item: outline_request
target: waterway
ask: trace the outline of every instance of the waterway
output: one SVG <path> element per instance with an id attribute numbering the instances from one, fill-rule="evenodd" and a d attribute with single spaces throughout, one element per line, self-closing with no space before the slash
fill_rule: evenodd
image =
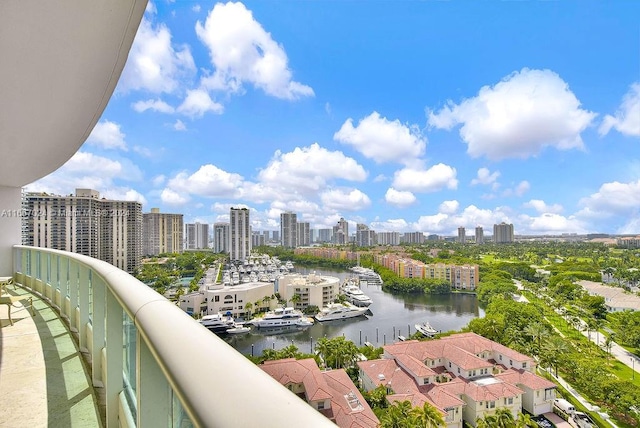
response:
<path id="1" fill-rule="evenodd" d="M 397 341 L 400 335 L 407 337 L 415 332 L 415 324 L 427 321 L 436 329 L 442 331 L 459 330 L 475 318 L 484 316 L 484 312 L 478 305 L 476 295 L 456 293 L 447 295 L 394 295 L 382 291 L 380 286 L 366 285 L 361 287 L 363 292 L 372 298 L 373 302 L 369 308 L 372 314 L 367 316 L 321 323 L 317 322 L 312 326 L 303 330 L 283 331 L 267 331 L 255 328 L 248 334 L 222 337 L 223 339 L 241 353 L 248 355 L 259 355 L 267 348 L 280 349 L 292 344 L 296 345 L 301 352 L 311 352 L 318 338 L 342 336 L 360 346 L 367 342 L 379 347 Z M 297 273 L 306 274 L 313 271 L 321 275 L 335 276 L 344 279 L 352 275 L 351 271 L 341 271 L 317 269 L 296 268 Z"/>

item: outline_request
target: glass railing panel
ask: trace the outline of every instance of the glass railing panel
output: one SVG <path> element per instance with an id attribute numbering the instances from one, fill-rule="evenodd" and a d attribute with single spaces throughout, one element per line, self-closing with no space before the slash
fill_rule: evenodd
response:
<path id="1" fill-rule="evenodd" d="M 131 413 L 135 419 L 137 417 L 136 400 L 137 385 L 136 380 L 136 369 L 137 329 L 130 317 L 125 313 L 123 313 L 123 382 L 124 390 Z"/>
<path id="2" fill-rule="evenodd" d="M 171 393 L 172 399 L 172 419 L 169 425 L 173 428 L 193 428 L 194 425 L 189 418 L 184 408 L 178 399 L 173 392 Z"/>

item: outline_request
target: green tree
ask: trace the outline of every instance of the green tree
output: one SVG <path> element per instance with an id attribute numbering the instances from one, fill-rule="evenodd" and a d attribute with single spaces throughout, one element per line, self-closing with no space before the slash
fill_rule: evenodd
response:
<path id="1" fill-rule="evenodd" d="M 429 403 L 425 402 L 422 407 L 418 407 L 411 410 L 416 420 L 418 426 L 422 428 L 436 428 L 446 426 L 443 416 L 438 409 L 433 406 Z"/>
<path id="2" fill-rule="evenodd" d="M 386 410 L 380 419 L 380 428 L 412 428 L 416 426 L 416 422 L 412 414 L 412 409 L 411 402 L 407 400 L 400 402 L 395 402 L 390 406 Z"/>

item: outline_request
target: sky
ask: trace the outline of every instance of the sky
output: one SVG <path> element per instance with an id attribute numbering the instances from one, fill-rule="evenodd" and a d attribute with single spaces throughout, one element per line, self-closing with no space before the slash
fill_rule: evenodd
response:
<path id="1" fill-rule="evenodd" d="M 476 226 L 483 226 L 488 236 L 494 223 L 513 223 L 515 235 L 577 233 L 640 234 L 640 2 L 558 1 L 256 1 L 222 3 L 156 0 L 149 3 L 115 92 L 93 132 L 78 152 L 61 169 L 27 186 L 27 190 L 69 195 L 76 188 L 93 188 L 108 198 L 141 201 L 144 213 L 157 206 L 163 212 L 184 214 L 184 222 L 228 222 L 230 207 L 249 207 L 253 230 L 279 230 L 280 212 L 293 211 L 313 229 L 333 227 L 342 216 L 354 231 L 357 222 L 376 230 L 451 235 L 462 225 L 470 236 Z"/>

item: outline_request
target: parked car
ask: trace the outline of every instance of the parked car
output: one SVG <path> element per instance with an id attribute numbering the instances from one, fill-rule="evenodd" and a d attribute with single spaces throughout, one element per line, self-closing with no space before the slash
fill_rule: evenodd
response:
<path id="1" fill-rule="evenodd" d="M 579 428 L 597 428 L 597 426 L 589 416 L 582 412 L 575 412 L 573 416 L 574 421 L 578 427 Z"/>

